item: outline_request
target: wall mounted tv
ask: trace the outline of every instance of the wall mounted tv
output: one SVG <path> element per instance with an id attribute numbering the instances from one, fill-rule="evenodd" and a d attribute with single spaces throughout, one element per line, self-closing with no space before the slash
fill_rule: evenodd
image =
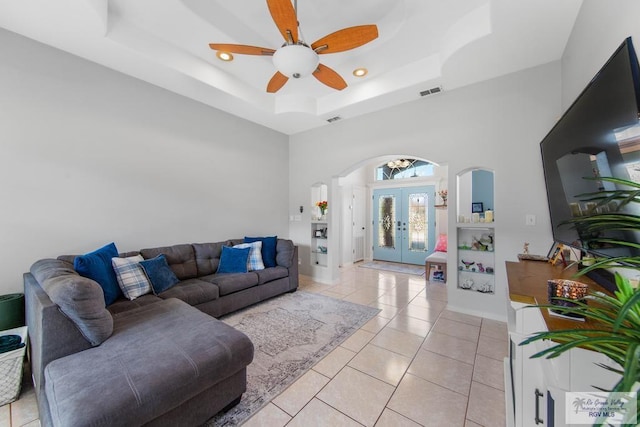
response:
<path id="1" fill-rule="evenodd" d="M 640 251 L 631 252 L 630 248 L 589 245 L 585 236 L 580 236 L 574 227 L 562 223 L 586 211 L 591 207 L 578 195 L 605 189 L 616 189 L 612 183 L 595 179 L 583 178 L 613 177 L 640 182 L 640 67 L 630 36 L 620 46 L 541 142 L 541 149 L 554 241 L 591 252 L 598 256 L 640 255 Z M 609 236 L 640 243 L 640 236 L 630 232 L 623 235 Z M 631 203 L 626 210 L 640 214 L 640 204 Z"/>

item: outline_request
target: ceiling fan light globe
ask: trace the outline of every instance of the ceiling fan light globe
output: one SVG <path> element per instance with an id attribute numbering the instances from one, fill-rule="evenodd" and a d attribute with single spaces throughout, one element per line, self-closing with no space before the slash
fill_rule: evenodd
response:
<path id="1" fill-rule="evenodd" d="M 273 56 L 273 62 L 278 71 L 288 77 L 293 78 L 298 78 L 305 77 L 311 74 L 317 69 L 319 62 L 319 56 L 310 48 L 303 45 L 286 45 L 277 50 Z"/>

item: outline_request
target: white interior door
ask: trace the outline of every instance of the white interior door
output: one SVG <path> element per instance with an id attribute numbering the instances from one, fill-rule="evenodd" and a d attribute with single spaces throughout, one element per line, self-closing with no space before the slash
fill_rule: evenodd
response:
<path id="1" fill-rule="evenodd" d="M 353 263 L 364 259 L 366 232 L 366 198 L 367 192 L 365 187 L 353 187 L 352 204 L 352 233 Z"/>

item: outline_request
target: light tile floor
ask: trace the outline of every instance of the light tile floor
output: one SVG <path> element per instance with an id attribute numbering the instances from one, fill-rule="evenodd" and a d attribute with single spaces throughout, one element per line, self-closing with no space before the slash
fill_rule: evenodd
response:
<path id="1" fill-rule="evenodd" d="M 478 426 L 497 427 L 505 425 L 504 381 L 502 363 L 508 352 L 507 328 L 505 323 L 446 310 L 447 292 L 444 284 L 425 282 L 424 277 L 362 268 L 356 265 L 341 269 L 340 280 L 335 285 L 319 284 L 301 275 L 300 289 L 379 308 L 381 312 L 243 425 L 247 427 L 314 426 L 366 426 L 389 427 L 416 426 Z M 26 380 L 19 401 L 0 407 L 0 427 L 40 426 L 33 389 Z"/>
<path id="2" fill-rule="evenodd" d="M 505 409 L 503 359 L 508 355 L 507 327 L 505 323 L 446 310 L 447 298 L 445 285 L 440 283 L 425 283 L 424 277 L 362 268 L 355 266 L 341 269 L 341 278 L 335 286 L 317 283 L 301 276 L 300 289 L 379 308 L 381 312 L 259 412 L 245 423 L 245 427 L 316 426 L 367 426 L 390 427 L 415 426 L 479 426 L 496 427 L 505 425 Z"/>

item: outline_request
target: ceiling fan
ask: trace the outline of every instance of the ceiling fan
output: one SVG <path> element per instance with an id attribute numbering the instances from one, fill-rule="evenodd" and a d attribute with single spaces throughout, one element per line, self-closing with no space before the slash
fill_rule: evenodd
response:
<path id="1" fill-rule="evenodd" d="M 277 71 L 267 85 L 267 92 L 274 93 L 283 87 L 289 78 L 301 78 L 311 74 L 322 83 L 334 89 L 341 90 L 347 87 L 347 83 L 336 71 L 320 63 L 317 55 L 347 51 L 363 45 L 377 38 L 378 32 L 376 25 L 364 25 L 345 28 L 330 34 L 316 41 L 309 46 L 302 39 L 297 18 L 297 0 L 294 6 L 290 0 L 266 0 L 271 15 L 278 29 L 286 41 L 278 50 L 268 48 L 235 44 L 209 44 L 210 48 L 217 51 L 241 54 L 267 56 L 273 56 L 273 61 Z"/>

